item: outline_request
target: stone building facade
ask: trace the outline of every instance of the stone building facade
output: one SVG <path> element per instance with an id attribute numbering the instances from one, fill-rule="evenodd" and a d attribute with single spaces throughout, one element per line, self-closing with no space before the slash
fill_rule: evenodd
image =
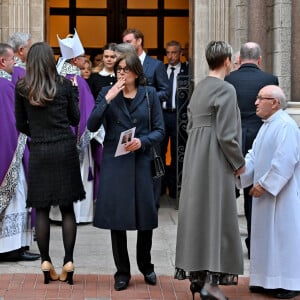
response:
<path id="1" fill-rule="evenodd" d="M 204 48 L 210 40 L 226 40 L 233 46 L 234 50 L 238 50 L 241 44 L 247 41 L 255 41 L 261 45 L 263 52 L 263 58 L 262 69 L 275 74 L 279 77 L 280 84 L 291 101 L 300 101 L 300 66 L 300 52 L 297 48 L 300 38 L 300 24 L 299 20 L 300 10 L 300 0 L 189 0 L 189 38 L 191 74 L 195 84 L 207 74 L 207 68 L 204 55 Z M 16 31 L 23 31 L 32 33 L 33 41 L 45 40 L 47 17 L 44 11 L 48 0 L 0 0 L 0 41 L 5 42 L 9 34 Z"/>

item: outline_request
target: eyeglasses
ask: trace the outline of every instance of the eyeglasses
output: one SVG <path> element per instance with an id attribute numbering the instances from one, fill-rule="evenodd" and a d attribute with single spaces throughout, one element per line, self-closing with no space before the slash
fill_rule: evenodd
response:
<path id="1" fill-rule="evenodd" d="M 83 57 L 81 58 L 86 58 L 86 55 L 80 55 L 75 58 L 80 58 Z"/>
<path id="2" fill-rule="evenodd" d="M 125 73 L 129 73 L 130 71 L 130 69 L 126 66 L 123 68 L 119 66 L 116 68 L 117 73 L 120 73 L 122 71 Z"/>
<path id="3" fill-rule="evenodd" d="M 12 58 L 6 59 L 4 60 L 6 61 L 16 61 L 17 59 L 17 57 L 15 56 L 10 57 Z"/>
<path id="4" fill-rule="evenodd" d="M 273 100 L 276 98 L 272 97 L 265 97 L 258 95 L 257 94 L 256 99 L 260 101 L 263 100 Z"/>

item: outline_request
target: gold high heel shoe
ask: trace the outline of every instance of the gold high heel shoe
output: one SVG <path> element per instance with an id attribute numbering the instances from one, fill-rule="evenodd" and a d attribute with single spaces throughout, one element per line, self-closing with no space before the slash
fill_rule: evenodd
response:
<path id="1" fill-rule="evenodd" d="M 62 272 L 59 278 L 60 281 L 62 281 L 66 282 L 71 285 L 73 285 L 73 279 L 74 269 L 75 269 L 74 265 L 72 261 L 70 261 L 64 265 L 62 269 Z"/>
<path id="2" fill-rule="evenodd" d="M 50 280 L 54 281 L 59 279 L 59 277 L 55 271 L 53 266 L 51 262 L 47 261 L 43 261 L 42 266 L 41 264 L 41 269 L 44 275 L 44 284 L 48 284 Z"/>

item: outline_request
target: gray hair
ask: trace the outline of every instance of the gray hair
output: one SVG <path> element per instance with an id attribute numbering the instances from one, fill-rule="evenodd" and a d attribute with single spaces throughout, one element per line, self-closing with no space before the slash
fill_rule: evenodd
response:
<path id="1" fill-rule="evenodd" d="M 245 60 L 257 60 L 260 58 L 261 54 L 261 50 L 260 45 L 254 42 L 247 42 L 242 45 L 240 49 L 240 57 L 242 61 Z"/>
<path id="2" fill-rule="evenodd" d="M 287 107 L 288 103 L 285 95 L 283 91 L 280 87 L 276 86 L 271 86 L 271 94 L 274 98 L 278 99 L 280 106 L 280 108 L 285 109 Z"/>
<path id="3" fill-rule="evenodd" d="M 178 49 L 178 51 L 182 51 L 182 47 L 180 43 L 181 42 L 179 42 L 175 40 L 172 40 L 168 42 L 167 41 L 166 48 L 172 46 L 176 46 Z"/>
<path id="4" fill-rule="evenodd" d="M 12 34 L 11 34 L 8 39 L 7 43 L 12 47 L 15 53 L 18 52 L 19 48 L 27 46 L 28 40 L 32 39 L 31 38 L 31 35 L 28 33 L 20 32 L 16 32 Z"/>
<path id="5" fill-rule="evenodd" d="M 8 49 L 12 49 L 12 48 L 9 44 L 5 43 L 0 43 L 0 57 L 5 56 L 7 55 L 8 51 Z"/>
<path id="6" fill-rule="evenodd" d="M 115 52 L 119 53 L 120 54 L 129 53 L 127 52 L 136 53 L 136 51 L 133 45 L 129 43 L 120 43 L 115 46 Z"/>

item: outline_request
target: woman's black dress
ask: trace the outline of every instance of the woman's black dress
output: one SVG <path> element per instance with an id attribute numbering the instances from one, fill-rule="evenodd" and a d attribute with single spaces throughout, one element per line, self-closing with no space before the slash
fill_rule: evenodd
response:
<path id="1" fill-rule="evenodd" d="M 58 77 L 57 82 L 57 92 L 53 101 L 48 101 L 45 107 L 31 105 L 26 97 L 22 97 L 25 93 L 16 86 L 16 95 L 15 108 L 17 129 L 31 137 L 30 148 L 27 207 L 41 208 L 48 207 L 52 205 L 68 205 L 74 201 L 85 199 L 85 193 L 82 182 L 80 172 L 80 167 L 76 144 L 76 139 L 70 125 L 76 126 L 79 122 L 80 116 L 78 105 L 78 94 L 77 87 L 73 87 L 70 81 L 62 77 Z"/>

